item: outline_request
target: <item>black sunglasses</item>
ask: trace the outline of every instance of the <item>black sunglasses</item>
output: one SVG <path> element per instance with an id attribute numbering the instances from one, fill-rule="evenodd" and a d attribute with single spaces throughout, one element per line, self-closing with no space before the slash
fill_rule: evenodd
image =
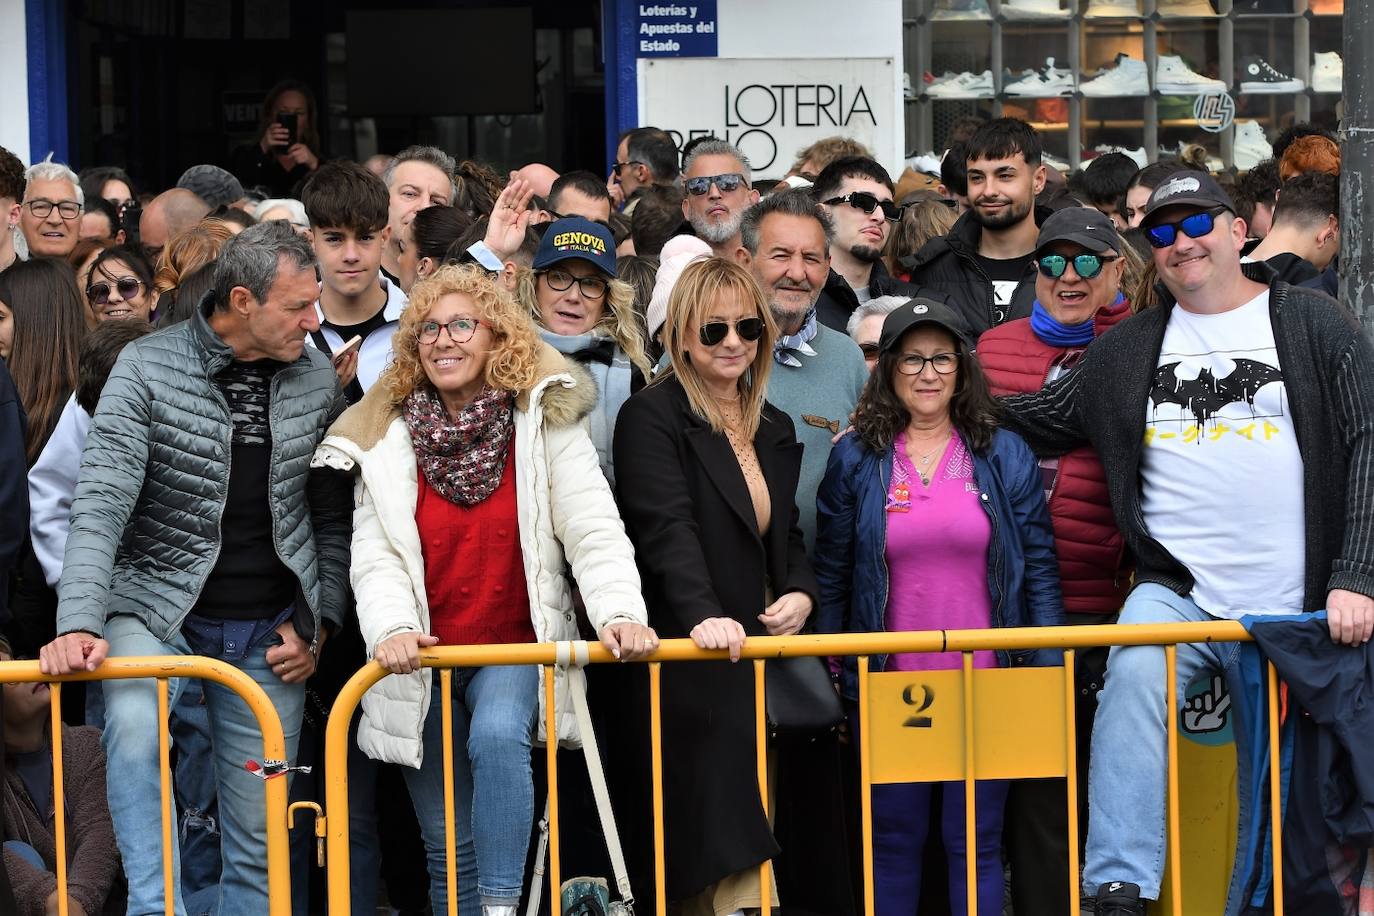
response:
<path id="1" fill-rule="evenodd" d="M 617 176 L 619 176 L 621 171 L 624 167 L 636 164 L 644 164 L 637 160 L 628 160 L 623 162 L 618 161 L 614 163 L 612 167 L 613 173 Z"/>
<path id="2" fill-rule="evenodd" d="M 876 207 L 881 209 L 885 218 L 890 221 L 896 221 L 900 219 L 905 208 L 899 206 L 890 200 L 880 200 L 872 193 L 856 191 L 846 195 L 829 199 L 823 202 L 831 206 L 843 203 L 860 210 L 866 214 L 872 214 Z"/>
<path id="3" fill-rule="evenodd" d="M 137 296 L 143 285 L 141 281 L 133 277 L 124 277 L 116 280 L 113 287 L 122 299 L 127 301 Z M 92 304 L 101 305 L 108 303 L 112 287 L 110 283 L 102 281 L 90 285 L 87 289 L 87 296 Z"/>
<path id="4" fill-rule="evenodd" d="M 746 184 L 743 174 L 734 173 L 719 175 L 689 178 L 684 181 L 684 187 L 688 194 L 695 196 L 705 195 L 709 192 L 710 186 L 714 183 L 722 193 L 729 193 L 737 190 Z"/>
<path id="5" fill-rule="evenodd" d="M 699 331 L 699 336 L 702 344 L 708 347 L 717 346 L 725 340 L 731 328 L 731 322 L 716 321 L 702 324 Z M 734 330 L 743 341 L 752 342 L 760 339 L 764 330 L 764 321 L 760 318 L 754 317 L 741 319 L 733 323 Z"/>
<path id="6" fill-rule="evenodd" d="M 1117 256 L 1107 256 L 1086 253 L 1068 257 L 1053 254 L 1043 256 L 1036 261 L 1040 272 L 1046 278 L 1057 279 L 1063 276 L 1069 263 L 1072 263 L 1078 277 L 1085 280 L 1090 280 L 1098 276 L 1106 263 L 1116 260 Z"/>
<path id="7" fill-rule="evenodd" d="M 1190 238 L 1196 239 L 1210 234 L 1214 230 L 1216 217 L 1228 210 L 1226 206 L 1218 206 L 1206 211 L 1192 214 L 1174 222 L 1154 224 L 1145 230 L 1148 243 L 1155 248 L 1162 249 L 1174 245 L 1180 230 Z"/>

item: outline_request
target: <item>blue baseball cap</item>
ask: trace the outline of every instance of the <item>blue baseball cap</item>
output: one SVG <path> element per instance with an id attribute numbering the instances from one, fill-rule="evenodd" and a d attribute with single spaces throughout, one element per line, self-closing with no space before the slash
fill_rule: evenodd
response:
<path id="1" fill-rule="evenodd" d="M 614 238 L 609 228 L 602 224 L 582 217 L 573 216 L 560 219 L 552 223 L 545 233 L 533 262 L 534 270 L 542 270 L 566 260 L 580 259 L 590 263 L 612 279 L 616 276 L 616 259 Z"/>

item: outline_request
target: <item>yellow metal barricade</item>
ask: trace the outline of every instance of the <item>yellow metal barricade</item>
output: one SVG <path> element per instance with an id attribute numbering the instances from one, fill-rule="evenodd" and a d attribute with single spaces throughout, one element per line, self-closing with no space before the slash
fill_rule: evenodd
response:
<path id="1" fill-rule="evenodd" d="M 975 780 L 1064 777 L 1068 790 L 1069 899 L 1075 913 L 1080 894 L 1075 714 L 1075 649 L 1103 646 L 1146 645 L 1164 646 L 1169 707 L 1167 808 L 1169 893 L 1164 903 L 1175 916 L 1182 914 L 1176 645 L 1251 640 L 1239 622 L 1218 622 L 748 638 L 741 655 L 754 663 L 759 792 L 766 812 L 769 804 L 764 680 L 767 660 L 796 656 L 857 656 L 859 668 L 859 729 L 865 913 L 873 915 L 872 786 L 886 783 L 956 781 L 966 783 L 966 835 L 975 835 Z M 440 669 L 444 741 L 445 809 L 449 914 L 457 913 L 450 680 L 452 667 L 539 665 L 545 670 L 546 734 L 557 735 L 554 692 L 557 643 L 436 648 L 420 650 L 421 665 Z M 374 661 L 356 673 L 341 692 L 329 716 L 326 733 L 328 890 L 331 914 L 349 914 L 348 778 L 346 758 L 350 722 L 365 691 L 388 674 Z M 688 639 L 666 640 L 648 661 L 656 900 L 658 916 L 666 914 L 660 688 L 662 664 L 728 659 L 727 652 L 698 650 Z M 1279 741 L 1276 673 L 1268 666 L 1274 913 L 1283 914 Z M 973 669 L 973 652 L 1010 649 L 1062 649 L 1062 668 Z M 962 669 L 931 672 L 874 672 L 869 669 L 870 655 L 962 652 Z M 549 809 L 549 893 L 556 914 L 561 883 L 556 741 L 547 746 Z M 968 857 L 968 913 L 977 913 L 976 856 Z M 769 861 L 761 865 L 762 911 L 771 914 Z M 589 646 L 590 663 L 618 663 L 601 645 Z"/>
<path id="2" fill-rule="evenodd" d="M 0 684 L 46 682 L 51 685 L 51 716 L 55 852 L 57 862 L 58 910 L 60 916 L 68 915 L 66 814 L 63 787 L 61 715 L 62 683 L 155 677 L 157 683 L 159 765 L 160 769 L 165 913 L 174 913 L 172 845 L 175 841 L 168 724 L 169 678 L 196 678 L 211 681 L 235 692 L 255 715 L 263 737 L 263 760 L 286 760 L 285 741 L 281 722 L 268 696 L 252 678 L 234 666 L 218 660 L 194 656 L 168 657 L 110 657 L 95 671 L 57 678 L 41 674 L 38 661 L 0 661 Z M 291 913 L 287 826 L 287 783 L 285 778 L 265 779 L 267 818 L 266 870 L 269 895 L 269 916 L 287 916 Z M 118 778 L 118 773 L 110 773 L 107 778 Z"/>

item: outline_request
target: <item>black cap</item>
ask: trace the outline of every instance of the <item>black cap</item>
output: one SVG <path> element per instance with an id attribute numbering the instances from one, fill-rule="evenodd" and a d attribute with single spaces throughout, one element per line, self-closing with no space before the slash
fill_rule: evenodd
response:
<path id="1" fill-rule="evenodd" d="M 1074 206 L 1055 211 L 1041 224 L 1035 254 L 1039 255 L 1051 245 L 1062 242 L 1070 242 L 1081 246 L 1090 252 L 1097 253 L 1109 249 L 1119 254 L 1121 250 L 1121 239 L 1109 217 L 1096 209 Z"/>
<path id="2" fill-rule="evenodd" d="M 900 306 L 888 315 L 884 321 L 879 342 L 879 350 L 884 353 L 894 348 L 906 332 L 921 324 L 934 324 L 947 331 L 966 347 L 971 348 L 970 337 L 960 316 L 948 305 L 932 299 L 917 297 Z"/>
<path id="3" fill-rule="evenodd" d="M 1172 173 L 1153 190 L 1145 206 L 1143 225 L 1149 226 L 1151 214 L 1166 207 L 1184 205 L 1201 207 L 1207 209 L 1222 206 L 1234 212 L 1235 206 L 1230 197 L 1209 174 L 1198 170 L 1183 169 Z"/>

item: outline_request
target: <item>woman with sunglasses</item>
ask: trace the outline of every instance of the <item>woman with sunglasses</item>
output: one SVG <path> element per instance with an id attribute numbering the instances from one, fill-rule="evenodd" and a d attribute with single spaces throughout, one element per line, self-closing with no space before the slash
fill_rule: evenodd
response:
<path id="1" fill-rule="evenodd" d="M 1096 210 L 1076 207 L 1056 211 L 1041 225 L 1034 257 L 1037 266 L 1036 297 L 1031 317 L 1011 321 L 985 332 L 978 341 L 977 355 L 995 397 L 1033 392 L 1072 372 L 1093 340 L 1132 314 L 1131 302 L 1121 293 L 1128 249 L 1107 216 Z M 1053 529 L 1065 610 L 1073 624 L 1114 623 L 1130 586 L 1130 565 L 1112 512 L 1103 470 L 1095 450 L 1084 447 L 1040 461 Z M 1012 784 L 1007 811 L 1006 847 L 1011 866 L 1013 904 L 1018 915 L 1043 916 L 1068 912 L 1067 881 L 1068 858 L 1065 785 L 1062 780 L 1023 780 Z M 1079 652 L 1080 708 L 1078 737 L 1080 778 L 1086 781 L 1093 712 L 1106 664 L 1106 649 Z"/>
<path id="2" fill-rule="evenodd" d="M 879 359 L 856 409 L 854 429 L 835 445 L 818 496 L 817 576 L 822 596 L 817 628 L 822 632 L 865 632 L 1057 625 L 1063 622 L 1062 599 L 1040 472 L 1028 447 L 1014 434 L 996 429 L 996 405 L 952 307 L 919 297 L 891 313 L 884 322 Z M 878 916 L 916 913 L 922 885 L 921 864 L 935 791 L 943 794 L 941 826 L 948 862 L 952 913 L 967 912 L 966 862 L 969 855 L 977 856 L 977 914 L 1001 914 L 1003 910 L 1002 828 L 1007 782 L 987 780 L 976 784 L 976 837 L 966 837 L 963 783 L 886 785 L 873 788 L 874 891 Z M 875 671 L 925 671 L 961 668 L 959 653 L 879 655 L 871 660 Z M 1058 652 L 975 652 L 975 668 L 1061 663 Z M 854 658 L 844 658 L 840 667 L 840 692 L 850 709 L 851 727 L 857 725 L 858 675 Z"/>
<path id="3" fill-rule="evenodd" d="M 403 764 L 427 851 L 433 912 L 447 912 L 446 861 L 455 854 L 461 913 L 512 916 L 521 893 L 534 810 L 530 749 L 537 729 L 543 741 L 541 672 L 534 666 L 463 668 L 454 672 L 452 739 L 458 818 L 456 853 L 445 842 L 443 721 L 439 677 L 419 665 L 420 650 L 438 644 L 497 644 L 578 639 L 571 580 L 576 579 L 590 621 L 605 646 L 625 660 L 653 651 L 658 641 L 650 629 L 629 542 L 581 421 L 596 399 L 590 381 L 577 365 L 541 342 L 525 311 L 482 270 L 448 265 L 416 284 L 395 336 L 394 361 L 360 402 L 343 414 L 319 448 L 315 462 L 360 475 L 351 561 L 361 632 L 371 655 L 393 675 L 365 696 L 357 742 L 374 759 Z M 560 710 L 557 740 L 575 742 L 576 727 L 570 710 Z"/>
<path id="4" fill-rule="evenodd" d="M 153 310 L 154 294 L 152 271 L 142 256 L 129 247 L 117 247 L 104 250 L 94 260 L 87 274 L 85 290 L 86 300 L 96 321 L 116 320 L 133 318 L 148 321 Z"/>
<path id="5" fill-rule="evenodd" d="M 796 634 L 811 615 L 818 592 L 804 546 L 795 502 L 802 455 L 790 416 L 764 401 L 776 328 L 761 290 L 746 269 L 711 257 L 687 265 L 673 289 L 662 334 L 669 367 L 623 407 L 615 435 L 618 497 L 643 578 L 653 626 L 666 636 L 689 637 L 701 648 L 727 650 L 735 662 L 747 636 Z M 753 669 L 721 661 L 669 667 L 662 674 L 662 703 L 667 895 L 685 916 L 722 916 L 762 904 L 759 866 L 779 853 L 760 799 L 757 777 Z"/>

